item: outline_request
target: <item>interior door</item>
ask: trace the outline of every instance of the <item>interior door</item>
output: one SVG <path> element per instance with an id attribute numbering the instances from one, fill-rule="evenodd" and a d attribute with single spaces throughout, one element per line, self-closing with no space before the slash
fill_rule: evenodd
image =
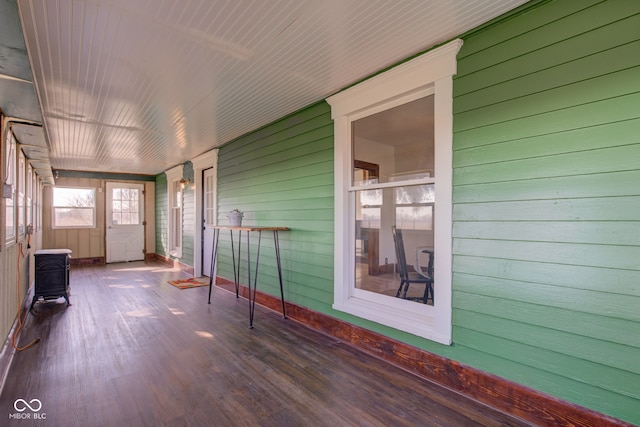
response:
<path id="1" fill-rule="evenodd" d="M 211 270 L 213 239 L 213 228 L 215 217 L 215 169 L 211 168 L 203 171 L 203 215 L 202 252 L 203 256 L 202 263 L 202 274 L 205 276 L 211 276 Z"/>
<path id="2" fill-rule="evenodd" d="M 106 227 L 106 262 L 108 263 L 144 260 L 144 199 L 143 194 L 144 184 L 113 182 L 107 182 L 106 187 Z"/>

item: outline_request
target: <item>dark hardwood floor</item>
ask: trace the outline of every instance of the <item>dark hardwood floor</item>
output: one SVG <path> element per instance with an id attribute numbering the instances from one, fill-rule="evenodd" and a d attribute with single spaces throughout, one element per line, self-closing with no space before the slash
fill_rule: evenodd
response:
<path id="1" fill-rule="evenodd" d="M 283 319 L 279 313 L 257 306 L 254 329 L 248 329 L 248 302 L 222 289 L 214 287 L 211 305 L 206 304 L 208 287 L 179 290 L 166 282 L 185 275 L 161 264 L 137 262 L 105 266 L 74 267 L 71 272 L 71 306 L 66 307 L 62 300 L 36 304 L 35 315 L 28 316 L 20 341 L 20 346 L 40 336 L 41 341 L 32 348 L 16 354 L 0 400 L 0 425 L 87 426 L 346 426 L 419 426 L 529 425 L 422 379 L 290 320 Z M 17 399 L 37 399 L 43 404 L 38 414 L 43 420 L 15 419 Z"/>

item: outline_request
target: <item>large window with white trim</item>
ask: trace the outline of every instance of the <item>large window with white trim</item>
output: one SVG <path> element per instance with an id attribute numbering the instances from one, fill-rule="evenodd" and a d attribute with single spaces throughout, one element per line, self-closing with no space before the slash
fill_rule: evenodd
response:
<path id="1" fill-rule="evenodd" d="M 463 42 L 456 40 L 329 98 L 335 129 L 335 280 L 334 309 L 373 321 L 445 344 L 451 343 L 451 257 L 452 153 L 452 77 L 456 71 L 456 55 Z"/>

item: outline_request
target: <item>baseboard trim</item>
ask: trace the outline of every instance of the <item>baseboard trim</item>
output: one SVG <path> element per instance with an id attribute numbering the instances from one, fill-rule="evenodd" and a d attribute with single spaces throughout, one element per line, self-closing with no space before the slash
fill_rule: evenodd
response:
<path id="1" fill-rule="evenodd" d="M 156 261 L 185 272 L 190 275 L 194 275 L 194 267 L 183 263 L 177 260 L 170 258 L 155 253 L 145 254 L 145 261 Z"/>
<path id="2" fill-rule="evenodd" d="M 73 255 L 70 260 L 71 267 L 72 266 L 77 266 L 98 265 L 102 265 L 106 264 L 106 260 L 105 257 L 99 257 L 77 258 L 73 258 Z"/>
<path id="3" fill-rule="evenodd" d="M 599 426 L 634 427 L 631 424 L 570 402 L 565 401 L 539 391 L 401 342 L 325 314 L 288 302 L 286 306 L 288 318 L 353 346 L 363 351 L 424 378 L 456 391 L 503 412 L 542 426 L 567 426 L 586 427 Z M 256 303 L 278 312 L 282 310 L 280 298 L 258 291 L 256 295 Z M 232 281 L 219 277 L 216 281 L 216 286 L 235 293 L 235 286 Z M 242 297 L 247 298 L 249 288 L 241 285 L 238 292 Z"/>

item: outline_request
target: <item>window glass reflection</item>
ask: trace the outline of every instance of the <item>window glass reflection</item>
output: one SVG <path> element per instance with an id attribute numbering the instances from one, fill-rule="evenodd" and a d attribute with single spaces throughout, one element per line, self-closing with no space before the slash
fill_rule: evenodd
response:
<path id="1" fill-rule="evenodd" d="M 352 181 L 354 185 L 403 181 L 434 176 L 434 112 L 433 95 L 431 95 L 354 121 L 352 125 L 352 138 L 354 163 Z"/>
<path id="2" fill-rule="evenodd" d="M 356 288 L 392 297 L 403 297 L 408 300 L 422 302 L 427 283 L 411 283 L 406 294 L 399 292 L 401 261 L 392 232 L 392 226 L 401 234 L 404 259 L 408 273 L 417 277 L 429 277 L 432 272 L 428 270 L 433 261 L 433 215 L 435 203 L 435 193 L 433 184 L 406 186 L 382 189 L 355 191 L 355 240 Z M 426 303 L 434 304 L 431 299 Z"/>

